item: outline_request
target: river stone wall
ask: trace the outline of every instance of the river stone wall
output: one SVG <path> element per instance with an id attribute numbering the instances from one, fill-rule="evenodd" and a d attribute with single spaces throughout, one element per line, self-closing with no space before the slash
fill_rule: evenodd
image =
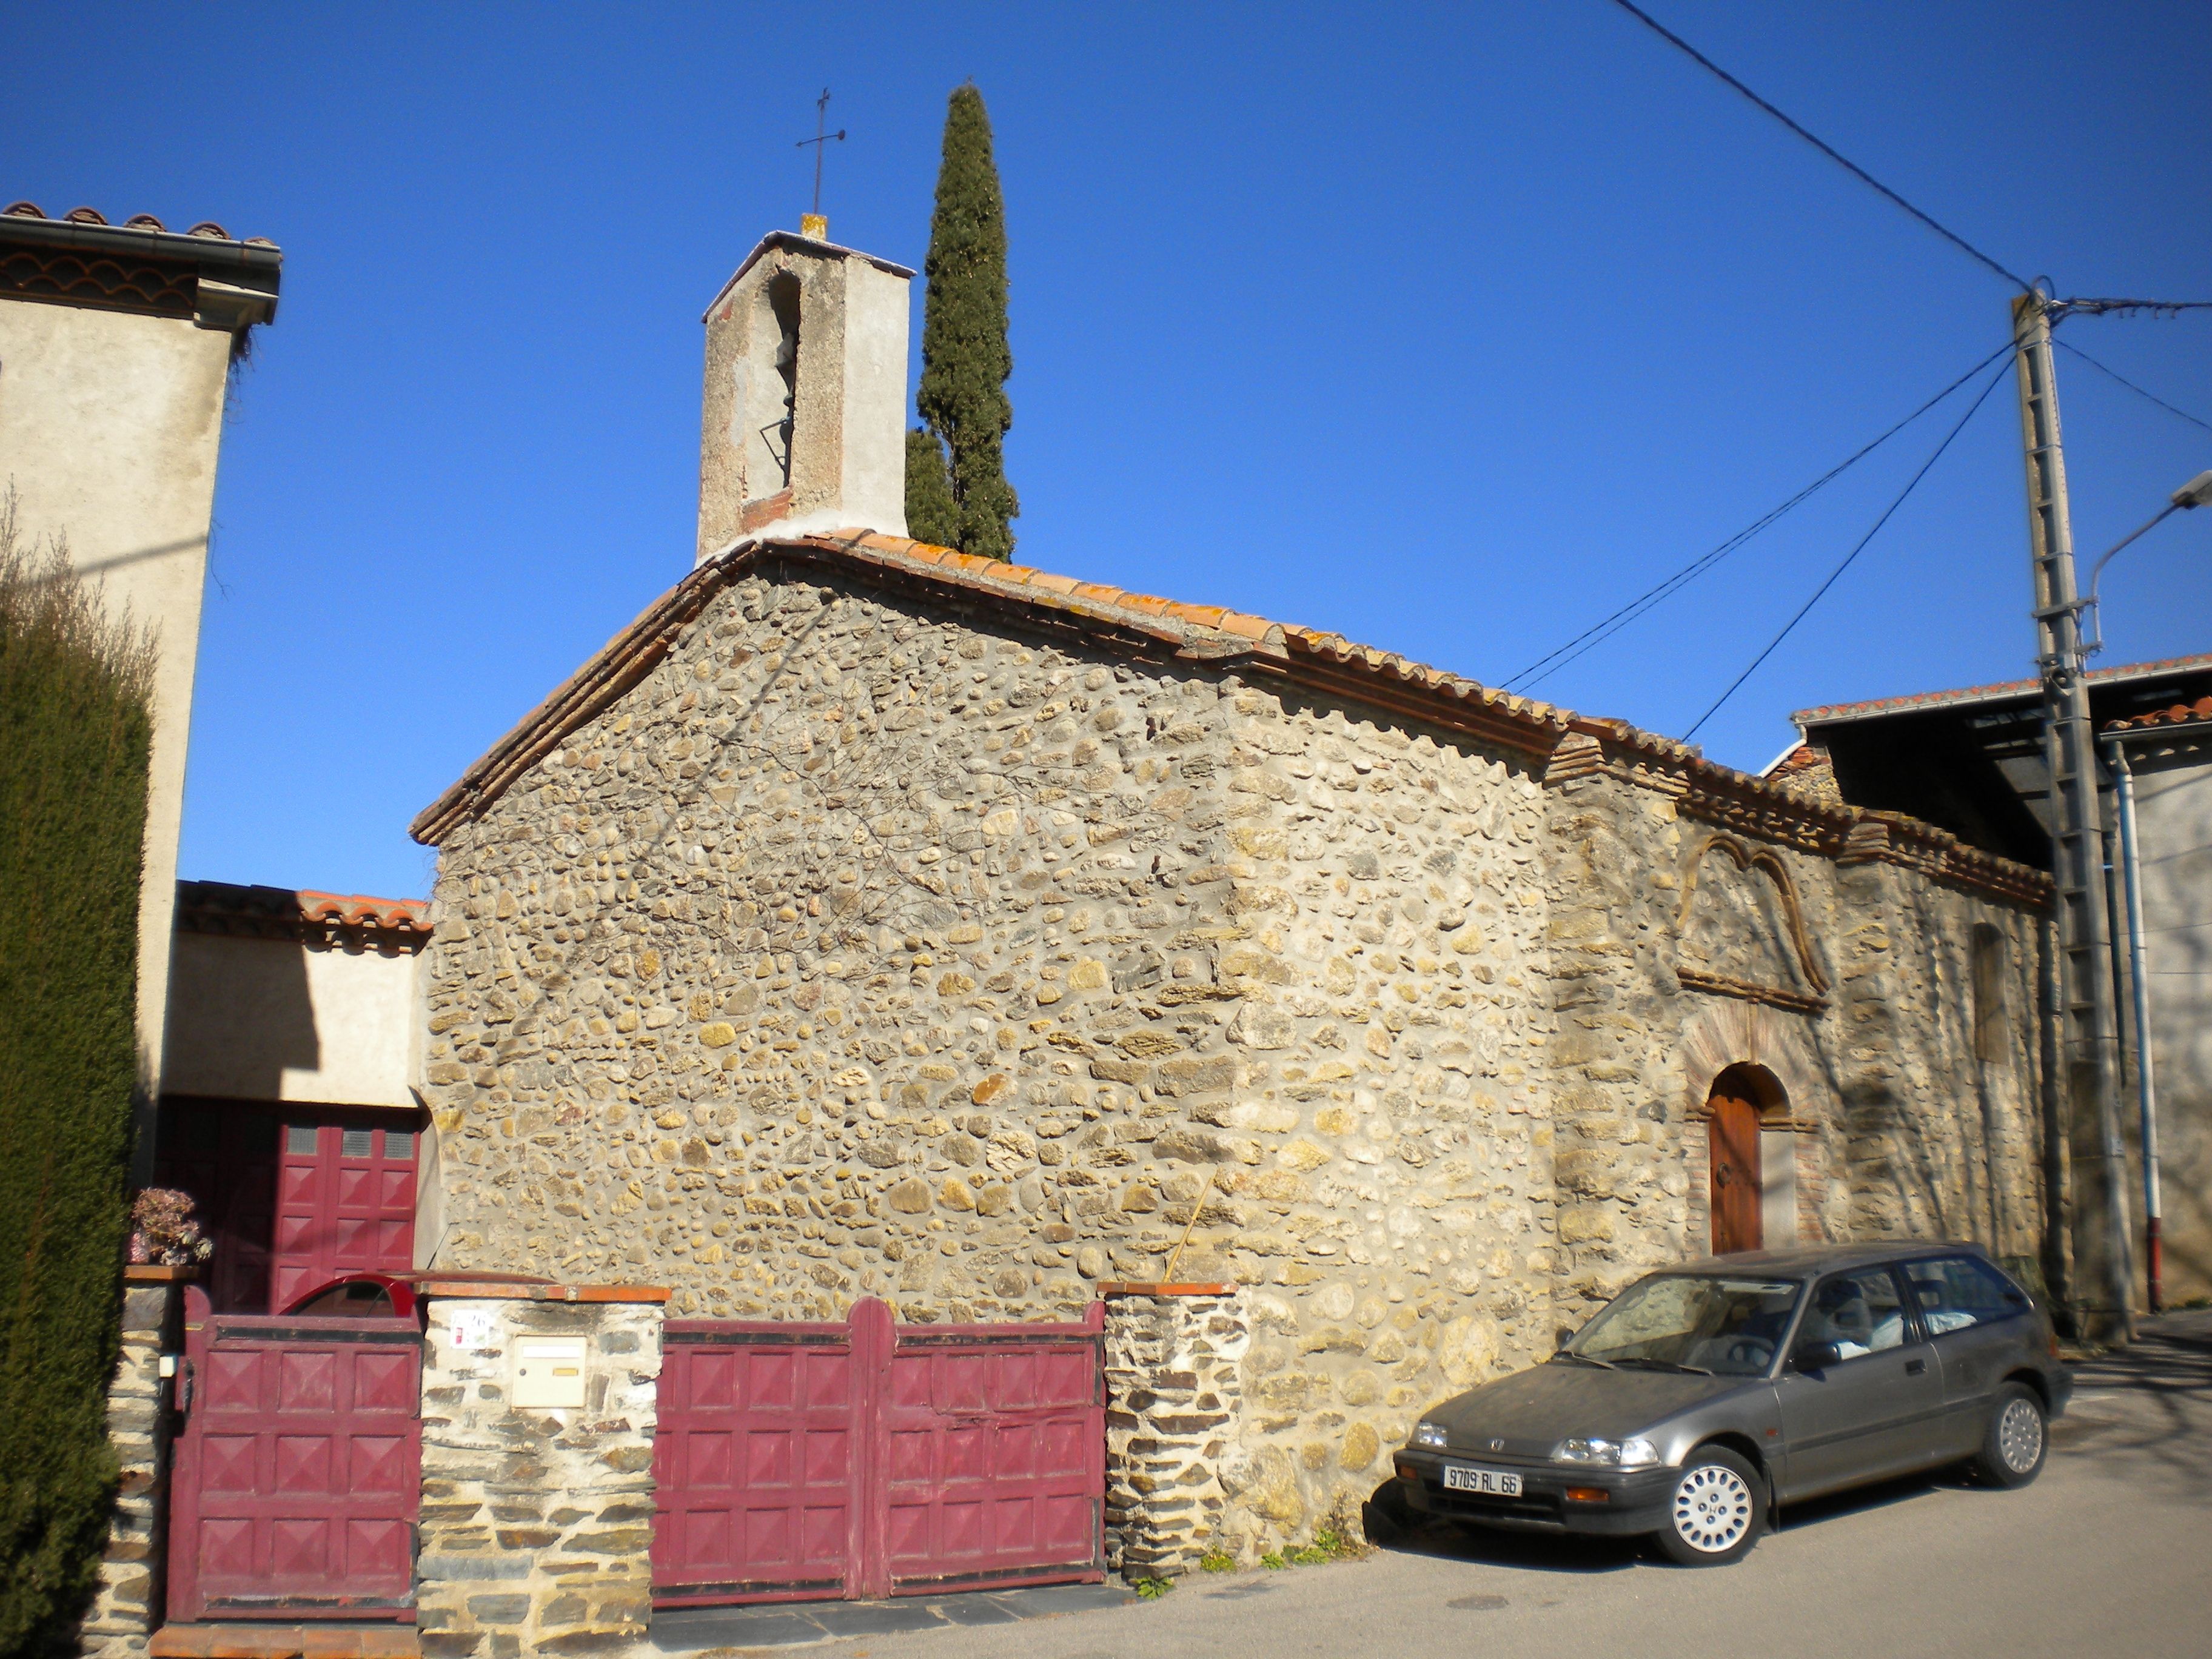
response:
<path id="1" fill-rule="evenodd" d="M 1105 1279 L 1154 1280 L 1197 1212 L 1178 1275 L 1246 1285 L 1239 1506 L 1255 1524 L 1238 1547 L 1301 1538 L 1372 1491 L 1424 1405 L 1549 1352 L 1554 1329 L 1646 1261 L 1701 1250 L 1705 1147 L 1681 1053 L 1710 1008 L 1753 1006 L 1681 988 L 1668 970 L 1690 834 L 1667 794 L 1602 770 L 1549 787 L 1538 761 L 1217 669 L 1030 638 L 823 577 L 753 574 L 715 598 L 647 677 L 444 842 L 435 896 L 426 1057 L 449 1224 L 437 1265 L 669 1283 L 678 1316 L 832 1319 L 872 1293 L 912 1322 L 1069 1318 Z M 1948 1199 L 1957 1160 L 1922 1155 L 1920 1106 L 1942 1114 L 1940 1033 L 1915 1003 L 1838 996 L 1828 1005 L 1836 1037 L 1797 1068 L 1806 1170 L 1815 1231 L 1907 1224 L 1881 1187 L 1903 1159 Z M 1918 963 L 1917 927 L 1995 908 L 1881 866 L 1869 877 L 1801 859 L 1833 926 Z M 1881 988 L 1945 994 L 1938 965 L 1878 968 Z M 1842 1084 L 1888 1066 L 1882 1104 L 1844 1112 Z M 1735 962 L 1724 914 L 1711 947 L 1747 975 L 1766 970 L 1762 941 Z M 1850 1060 L 1895 1043 L 1927 1047 L 1926 1060 Z"/>

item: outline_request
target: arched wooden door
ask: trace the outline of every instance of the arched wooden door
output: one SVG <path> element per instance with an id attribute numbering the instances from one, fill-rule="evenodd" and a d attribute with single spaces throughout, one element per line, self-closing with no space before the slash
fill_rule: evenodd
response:
<path id="1" fill-rule="evenodd" d="M 1747 1090 L 1725 1073 L 1715 1083 L 1709 1103 L 1711 1251 L 1719 1255 L 1759 1249 L 1763 1243 L 1759 1109 Z"/>

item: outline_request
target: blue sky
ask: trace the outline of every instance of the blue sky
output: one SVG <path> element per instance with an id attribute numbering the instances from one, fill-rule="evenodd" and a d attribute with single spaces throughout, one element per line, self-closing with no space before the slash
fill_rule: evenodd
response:
<path id="1" fill-rule="evenodd" d="M 815 93 L 835 88 L 825 205 L 836 239 L 921 264 L 945 93 L 972 76 L 988 100 L 1009 207 L 1016 423 L 1007 448 L 1024 562 L 1334 629 L 1495 684 L 1759 516 L 2002 343 L 2006 286 L 1808 149 L 1602 0 L 1445 6 L 13 6 L 0 195 L 272 237 L 287 252 L 282 315 L 260 337 L 224 441 L 181 866 L 185 876 L 407 895 L 426 892 L 432 863 L 404 825 L 483 749 L 690 563 L 702 307 L 757 235 L 805 209 Z M 2060 293 L 2212 298 L 2212 35 L 2199 4 L 1870 3 L 1837 9 L 1650 0 L 1659 16 L 1937 217 Z M 2032 656 L 2018 427 L 2008 382 L 1797 634 L 1698 735 L 1716 758 L 1756 768 L 1784 743 L 1793 708 L 2023 674 Z M 1651 615 L 1540 688 L 1566 705 L 1680 734 L 1865 531 L 1948 425 L 1939 413 Z M 2212 438 L 2061 357 L 2078 544 L 2099 551 L 2212 461 Z M 2212 512 L 2172 520 L 2117 562 L 2106 583 L 2107 663 L 2212 649 Z M 2212 420 L 2212 313 L 2172 320 L 2075 320 L 2063 335 L 2166 398 Z"/>

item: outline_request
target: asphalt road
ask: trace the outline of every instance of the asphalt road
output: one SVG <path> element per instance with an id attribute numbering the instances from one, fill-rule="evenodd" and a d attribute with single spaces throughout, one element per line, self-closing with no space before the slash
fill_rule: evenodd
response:
<path id="1" fill-rule="evenodd" d="M 1737 1567 L 1678 1570 L 1632 1547 L 1510 1537 L 1476 1545 L 1451 1534 L 1419 1536 L 1352 1563 L 1190 1579 L 1160 1600 L 1014 1623 L 820 1644 L 805 1651 L 845 1659 L 1267 1659 L 1360 1654 L 1627 1655 L 1810 1659 L 1814 1656 L 2212 1655 L 2212 1313 L 2171 1317 L 2127 1358 L 2081 1367 L 2075 1409 L 2055 1430 L 2051 1458 L 2037 1484 L 2019 1492 L 1981 1489 L 1949 1478 L 1901 1483 L 1796 1510 Z"/>

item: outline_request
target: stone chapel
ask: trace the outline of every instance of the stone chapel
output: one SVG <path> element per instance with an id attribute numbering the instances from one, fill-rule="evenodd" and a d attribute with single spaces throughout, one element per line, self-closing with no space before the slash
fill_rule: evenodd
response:
<path id="1" fill-rule="evenodd" d="M 2048 932 L 2048 878 L 1905 816 L 1856 808 L 1713 763 L 1670 738 L 1505 694 L 1328 633 L 965 556 L 905 538 L 901 480 L 909 270 L 826 241 L 779 233 L 762 241 L 708 310 L 699 544 L 694 567 L 416 817 L 412 833 L 439 850 L 422 1043 L 434 1166 L 418 1224 L 434 1266 L 667 1284 L 672 1316 L 827 1319 L 874 1295 L 910 1322 L 1065 1319 L 1109 1279 L 1231 1281 L 1246 1288 L 1245 1438 L 1222 1463 L 1227 1528 L 1285 1527 L 1372 1489 L 1423 1406 L 1537 1358 L 1625 1279 L 1656 1262 L 1804 1239 L 1969 1237 L 2033 1269 L 2051 1209 L 2039 1015 Z"/>

